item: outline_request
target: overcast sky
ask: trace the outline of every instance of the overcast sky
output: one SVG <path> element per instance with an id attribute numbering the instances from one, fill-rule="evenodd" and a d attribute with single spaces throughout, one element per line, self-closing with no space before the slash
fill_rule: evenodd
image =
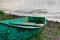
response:
<path id="1" fill-rule="evenodd" d="M 13 9 L 17 10 L 21 10 L 26 9 L 24 10 L 35 9 L 49 9 L 47 10 L 51 12 L 60 11 L 60 0 L 0 0 L 0 8 Z"/>

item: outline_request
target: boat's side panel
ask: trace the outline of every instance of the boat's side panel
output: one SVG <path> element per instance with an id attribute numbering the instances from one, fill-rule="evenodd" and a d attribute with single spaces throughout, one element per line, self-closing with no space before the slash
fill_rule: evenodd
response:
<path id="1" fill-rule="evenodd" d="M 1 24 L 0 27 L 0 40 L 16 40 L 14 39 L 19 40 L 26 40 L 31 37 L 31 36 L 36 34 L 39 30 L 40 29 L 36 29 L 32 30 L 31 28 L 31 30 L 19 28 L 12 27 L 5 25 Z M 1 27 L 2 27 L 2 28 L 1 29 Z"/>
<path id="2" fill-rule="evenodd" d="M 43 23 L 44 25 L 46 20 L 45 17 L 28 17 L 29 22 L 30 21 L 37 22 L 37 21 Z"/>
<path id="3" fill-rule="evenodd" d="M 4 40 L 8 38 L 7 37 L 8 26 L 4 25 L 5 24 L 0 24 L 0 40 Z"/>
<path id="4" fill-rule="evenodd" d="M 35 34 L 39 32 L 39 29 L 30 29 L 32 30 L 20 28 L 13 27 L 6 25 L 0 23 L 0 40 L 27 40 L 32 36 L 37 35 Z M 24 22 L 26 21 L 22 21 L 23 19 L 19 20 L 21 19 L 17 19 L 13 20 L 10 20 L 0 21 L 4 23 L 9 24 L 9 22 L 19 22 L 17 23 L 22 22 L 20 21 Z M 26 19 L 24 19 L 24 20 L 25 20 Z"/>

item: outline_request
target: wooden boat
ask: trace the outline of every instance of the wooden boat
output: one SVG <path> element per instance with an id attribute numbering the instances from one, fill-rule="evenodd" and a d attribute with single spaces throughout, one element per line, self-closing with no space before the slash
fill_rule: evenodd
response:
<path id="1" fill-rule="evenodd" d="M 46 18 L 44 17 L 33 17 L 29 16 L 27 17 L 20 18 L 16 19 L 8 20 L 0 21 L 0 39 L 3 40 L 16 40 L 14 39 L 21 40 L 27 40 L 37 34 L 39 34 L 37 33 L 42 31 L 42 29 L 46 23 Z"/>

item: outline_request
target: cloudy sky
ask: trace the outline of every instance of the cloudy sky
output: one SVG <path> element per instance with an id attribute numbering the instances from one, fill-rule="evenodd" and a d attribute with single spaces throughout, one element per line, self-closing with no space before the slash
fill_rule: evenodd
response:
<path id="1" fill-rule="evenodd" d="M 0 8 L 12 9 L 17 10 L 22 10 L 26 9 L 24 10 L 37 9 L 49 9 L 47 10 L 51 12 L 60 11 L 60 0 L 0 0 Z"/>

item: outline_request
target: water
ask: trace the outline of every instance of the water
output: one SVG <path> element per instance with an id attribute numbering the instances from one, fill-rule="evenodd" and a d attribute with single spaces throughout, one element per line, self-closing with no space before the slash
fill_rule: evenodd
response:
<path id="1" fill-rule="evenodd" d="M 7 9 L 9 10 L 4 12 L 9 13 L 20 16 L 25 16 L 23 15 L 28 16 L 44 16 L 49 20 L 55 21 L 59 21 L 60 23 L 60 13 L 56 13 L 59 12 L 60 12 L 60 1 L 58 0 L 0 0 L 0 9 L 6 10 Z M 43 13 L 42 14 L 34 13 L 31 14 L 27 13 L 15 12 L 13 11 L 18 10 L 32 10 L 33 8 L 34 10 L 37 9 L 47 9 L 48 13 L 47 14 Z"/>

